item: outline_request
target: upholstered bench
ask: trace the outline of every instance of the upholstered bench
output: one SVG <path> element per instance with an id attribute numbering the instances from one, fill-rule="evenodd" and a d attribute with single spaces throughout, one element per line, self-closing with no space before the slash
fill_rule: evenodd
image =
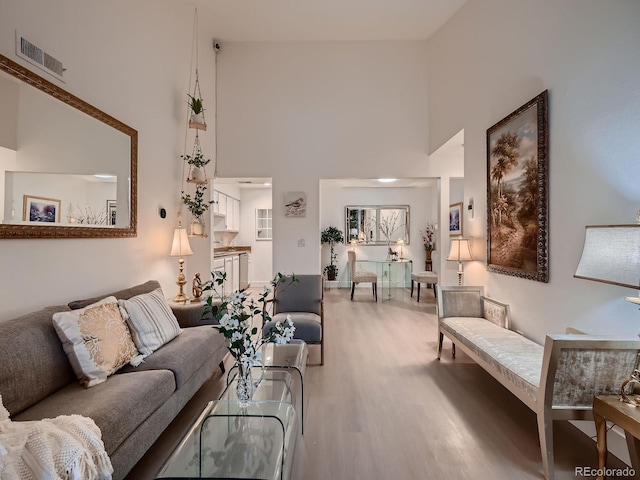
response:
<path id="1" fill-rule="evenodd" d="M 438 296 L 437 295 L 436 290 L 436 286 L 438 282 L 438 276 L 435 272 L 429 271 L 423 271 L 419 272 L 411 272 L 411 297 L 413 297 L 414 287 L 414 282 L 417 283 L 417 302 L 421 301 L 420 300 L 420 284 L 422 283 L 429 284 L 433 285 L 434 297 Z"/>
<path id="2" fill-rule="evenodd" d="M 576 334 L 561 334 L 547 335 L 543 346 L 509 330 L 508 306 L 483 296 L 483 287 L 438 286 L 438 360 L 441 356 L 444 335 L 453 342 L 452 352 L 454 356 L 456 345 L 533 411 L 537 416 L 544 474 L 548 480 L 554 479 L 553 454 L 553 420 L 591 420 L 594 395 L 617 394 L 621 385 L 638 365 L 638 355 L 640 351 L 640 339 Z"/>

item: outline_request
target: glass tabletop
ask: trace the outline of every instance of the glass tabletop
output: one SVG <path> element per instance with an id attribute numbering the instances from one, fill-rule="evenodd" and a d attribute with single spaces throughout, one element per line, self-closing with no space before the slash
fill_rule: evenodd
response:
<path id="1" fill-rule="evenodd" d="M 247 407 L 234 400 L 221 400 L 210 402 L 191 429 L 164 465 L 157 478 L 211 478 L 262 479 L 289 479 L 295 450 L 297 423 L 297 416 L 291 403 L 274 400 L 251 401 Z"/>

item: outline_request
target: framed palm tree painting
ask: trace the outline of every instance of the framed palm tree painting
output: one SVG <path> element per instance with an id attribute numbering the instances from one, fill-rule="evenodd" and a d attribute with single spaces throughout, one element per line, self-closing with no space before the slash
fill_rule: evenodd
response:
<path id="1" fill-rule="evenodd" d="M 490 271 L 548 283 L 548 151 L 547 106 L 548 91 L 545 91 L 487 130 L 487 209 L 488 243 L 487 262 Z"/>

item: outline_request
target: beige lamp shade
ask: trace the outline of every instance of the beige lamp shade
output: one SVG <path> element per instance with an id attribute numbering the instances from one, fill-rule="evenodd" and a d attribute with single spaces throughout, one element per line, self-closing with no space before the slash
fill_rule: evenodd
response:
<path id="1" fill-rule="evenodd" d="M 193 255 L 193 252 L 190 246 L 186 229 L 180 226 L 174 230 L 174 236 L 170 256 L 176 256 L 180 257 L 184 256 Z"/>
<path id="2" fill-rule="evenodd" d="M 586 226 L 585 241 L 581 258 L 574 277 L 632 288 L 638 288 L 640 283 L 640 225 L 614 225 L 610 226 Z"/>
<path id="3" fill-rule="evenodd" d="M 470 244 L 469 239 L 458 238 L 460 239 L 451 239 L 451 245 L 449 254 L 447 258 L 448 261 L 459 261 L 457 262 L 473 261 L 473 259 L 470 248 Z"/>

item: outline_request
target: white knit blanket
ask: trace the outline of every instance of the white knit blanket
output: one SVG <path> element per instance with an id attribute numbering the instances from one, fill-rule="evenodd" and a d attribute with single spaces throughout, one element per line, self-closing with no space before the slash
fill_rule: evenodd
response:
<path id="1" fill-rule="evenodd" d="M 0 395 L 0 480 L 111 480 L 113 469 L 101 438 L 101 432 L 92 419 L 78 415 L 63 416 L 39 421 L 12 422 L 9 417 L 9 412 L 4 408 Z"/>

